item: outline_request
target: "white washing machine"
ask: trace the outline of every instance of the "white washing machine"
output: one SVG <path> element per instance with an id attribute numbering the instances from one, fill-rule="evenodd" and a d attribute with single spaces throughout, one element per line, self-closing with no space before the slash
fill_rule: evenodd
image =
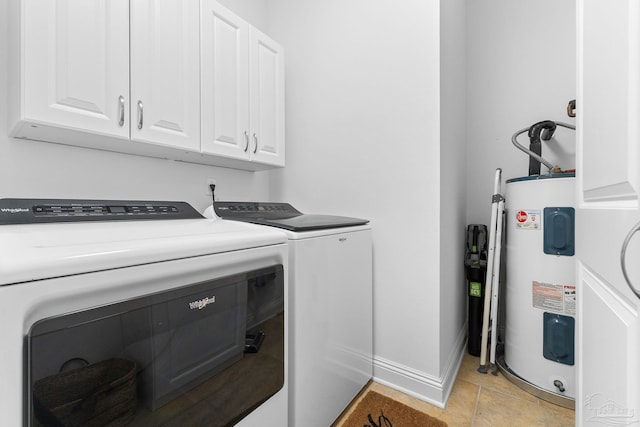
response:
<path id="1" fill-rule="evenodd" d="M 0 319 L 3 346 L 0 352 L 0 405 L 3 426 L 61 425 L 74 416 L 76 424 L 126 422 L 133 426 L 176 425 L 203 426 L 287 426 L 287 323 L 288 315 L 287 274 L 288 255 L 285 235 L 272 229 L 229 221 L 205 219 L 187 203 L 175 202 L 0 199 Z M 103 381 L 103 372 L 109 372 L 110 381 Z"/>
<path id="2" fill-rule="evenodd" d="M 367 220 L 336 216 L 303 214 L 286 203 L 215 202 L 214 206 L 217 215 L 223 218 L 251 222 L 281 229 L 287 236 L 289 243 L 289 294 L 290 298 L 289 339 L 289 427 L 326 427 L 332 424 L 372 377 L 372 243 L 371 228 Z"/>

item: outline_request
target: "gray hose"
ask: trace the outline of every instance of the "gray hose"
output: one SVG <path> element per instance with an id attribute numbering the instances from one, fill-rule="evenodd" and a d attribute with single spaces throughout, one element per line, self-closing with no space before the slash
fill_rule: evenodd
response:
<path id="1" fill-rule="evenodd" d="M 525 128 L 520 130 L 513 134 L 511 140 L 514 146 L 525 153 L 532 158 L 544 165 L 550 172 L 560 169 L 557 165 L 555 166 L 550 163 L 537 154 L 517 142 L 517 137 L 523 133 L 528 132 L 529 128 Z M 564 127 L 566 128 L 575 130 L 577 128 L 573 125 L 561 122 L 553 122 L 558 126 Z"/>

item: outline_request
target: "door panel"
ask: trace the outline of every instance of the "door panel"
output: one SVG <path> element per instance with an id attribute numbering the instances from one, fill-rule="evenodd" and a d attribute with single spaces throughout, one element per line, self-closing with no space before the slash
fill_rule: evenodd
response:
<path id="1" fill-rule="evenodd" d="M 254 160 L 275 165 L 284 166 L 284 56 L 282 48 L 267 36 L 251 27 L 250 38 L 250 59 L 251 81 L 250 89 L 252 154 Z"/>
<path id="2" fill-rule="evenodd" d="M 636 357 L 638 353 L 638 312 L 635 304 L 629 304 L 629 300 L 613 291 L 616 287 L 601 280 L 583 265 L 579 265 L 578 277 L 582 295 L 578 305 L 579 310 L 578 315 L 583 320 L 578 339 L 582 344 L 578 353 L 578 375 L 582 380 L 578 391 L 582 398 L 582 404 L 576 406 L 578 418 L 585 425 L 595 425 L 610 424 L 615 419 L 619 425 L 629 425 L 640 420 L 638 416 L 639 403 L 637 398 L 640 394 L 638 381 L 618 382 L 621 378 L 638 378 L 638 365 Z M 607 355 L 599 360 L 597 365 L 592 363 L 595 354 L 604 356 L 603 348 Z"/>
<path id="3" fill-rule="evenodd" d="M 44 123 L 52 123 L 63 127 L 128 138 L 129 50 L 129 2 L 125 0 L 54 0 L 23 1 L 23 44 L 24 66 L 23 92 L 24 100 L 23 118 Z M 123 114 L 125 121 L 121 124 L 120 119 Z"/>
<path id="4" fill-rule="evenodd" d="M 131 2 L 131 139 L 173 146 L 199 151 L 200 147 L 199 20 L 199 4 L 195 1 L 167 0 L 137 0 Z"/>
<path id="5" fill-rule="evenodd" d="M 202 152 L 243 159 L 249 159 L 249 106 L 248 47 L 249 27 L 247 23 L 212 0 L 204 0 L 202 4 Z"/>
<path id="6" fill-rule="evenodd" d="M 640 219 L 638 208 L 639 168 L 638 131 L 639 73 L 638 60 L 640 44 L 638 33 L 640 5 L 634 1 L 603 2 L 595 0 L 578 0 L 578 45 L 577 141 L 578 211 L 576 215 L 576 249 L 578 257 L 578 320 L 577 335 L 578 370 L 577 425 L 615 424 L 626 425 L 640 421 L 640 376 L 637 366 L 640 354 L 639 300 L 625 283 L 620 263 L 622 245 L 626 235 Z M 626 256 L 629 275 L 636 284 L 640 284 L 640 238 L 630 242 Z"/>
<path id="7" fill-rule="evenodd" d="M 584 151 L 582 161 L 584 202 L 617 202 L 617 206 L 637 207 L 639 151 L 637 147 L 638 137 L 638 72 L 638 7 L 637 2 L 629 1 L 603 2 L 595 0 L 585 0 L 583 11 L 584 26 L 582 45 L 582 77 L 584 84 L 578 117 L 583 135 L 589 140 L 589 149 Z"/>

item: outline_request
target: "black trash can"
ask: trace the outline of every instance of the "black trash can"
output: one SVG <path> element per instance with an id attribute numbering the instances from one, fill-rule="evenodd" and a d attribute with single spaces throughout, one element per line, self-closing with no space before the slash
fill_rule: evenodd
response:
<path id="1" fill-rule="evenodd" d="M 464 261 L 468 296 L 468 353 L 474 356 L 480 356 L 481 350 L 482 320 L 484 303 L 485 285 L 487 262 L 487 226 L 480 224 L 470 224 L 467 228 L 465 259 Z"/>

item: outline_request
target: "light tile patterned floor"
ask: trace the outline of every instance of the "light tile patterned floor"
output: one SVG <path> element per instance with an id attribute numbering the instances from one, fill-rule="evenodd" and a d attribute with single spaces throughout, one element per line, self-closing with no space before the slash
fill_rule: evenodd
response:
<path id="1" fill-rule="evenodd" d="M 447 422 L 450 427 L 466 426 L 481 427 L 532 427 L 536 426 L 553 427 L 569 427 L 575 424 L 575 412 L 549 403 L 525 392 L 509 381 L 499 372 L 498 376 L 477 373 L 479 358 L 466 354 L 464 358 L 446 409 L 442 409 L 420 400 L 374 382 L 370 384 L 369 388 Z M 340 427 L 349 413 L 348 409 L 339 420 L 334 423 L 334 427 Z"/>

